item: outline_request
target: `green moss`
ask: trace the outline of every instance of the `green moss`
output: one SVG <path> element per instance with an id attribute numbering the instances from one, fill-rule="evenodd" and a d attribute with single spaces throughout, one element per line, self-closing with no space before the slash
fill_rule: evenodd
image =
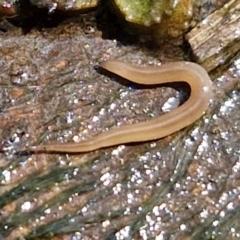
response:
<path id="1" fill-rule="evenodd" d="M 135 24 L 139 26 L 146 27 L 150 30 L 150 34 L 157 36 L 156 38 L 175 37 L 180 36 L 187 29 L 192 18 L 193 10 L 193 0 L 115 0 L 115 6 L 122 14 L 126 20 L 131 23 Z"/>
<path id="2" fill-rule="evenodd" d="M 138 24 L 148 26 L 155 23 L 159 23 L 161 20 L 162 15 L 166 9 L 170 7 L 169 0 L 119 0 L 114 1 L 120 10 L 124 15 L 127 21 Z"/>

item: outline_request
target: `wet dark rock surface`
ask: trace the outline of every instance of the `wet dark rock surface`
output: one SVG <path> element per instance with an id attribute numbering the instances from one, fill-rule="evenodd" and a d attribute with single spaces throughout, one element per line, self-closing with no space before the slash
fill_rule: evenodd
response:
<path id="1" fill-rule="evenodd" d="M 141 65 L 152 65 L 186 58 L 181 48 L 166 46 L 156 49 L 150 49 L 138 44 L 124 44 L 120 41 L 103 38 L 93 16 L 87 15 L 78 19 L 65 21 L 55 28 L 38 30 L 34 27 L 27 35 L 23 35 L 21 29 L 13 27 L 10 31 L 0 33 L 0 136 L 2 152 L 0 158 L 0 239 L 185 239 L 238 239 L 240 230 L 238 211 L 240 204 L 239 200 L 240 136 L 240 95 L 239 91 L 240 61 L 237 56 L 230 68 L 212 79 L 214 83 L 215 95 L 210 107 L 204 117 L 184 130 L 160 140 L 141 144 L 117 146 L 84 154 L 33 154 L 17 150 L 33 144 L 79 141 L 93 136 L 112 127 L 142 121 L 163 114 L 168 105 L 172 106 L 178 102 L 181 94 L 170 88 L 162 87 L 147 89 L 116 78 L 111 78 L 96 70 L 98 63 L 110 58 L 115 58 Z M 186 91 L 183 85 L 182 92 Z"/>

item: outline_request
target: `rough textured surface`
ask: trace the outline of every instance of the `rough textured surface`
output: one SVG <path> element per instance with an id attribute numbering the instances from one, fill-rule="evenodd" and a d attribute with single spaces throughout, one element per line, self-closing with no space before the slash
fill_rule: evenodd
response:
<path id="1" fill-rule="evenodd" d="M 99 0 L 74 0 L 64 1 L 66 0 L 57 1 L 35 0 L 30 0 L 30 1 L 33 5 L 41 8 L 45 7 L 49 9 L 50 12 L 55 10 L 58 9 L 68 11 L 72 11 L 88 9 L 96 7 L 99 2 Z"/>
<path id="2" fill-rule="evenodd" d="M 240 29 L 239 25 L 240 19 L 240 2 L 237 0 L 232 0 L 226 4 L 220 9 L 216 11 L 206 18 L 187 34 L 187 38 L 196 59 L 204 68 L 210 71 L 220 66 L 224 66 L 239 52 L 240 48 Z"/>
<path id="3" fill-rule="evenodd" d="M 92 136 L 111 127 L 143 120 L 162 114 L 168 106 L 172 107 L 185 92 L 184 85 L 179 95 L 169 88 L 158 87 L 153 89 L 146 89 L 115 78 L 110 78 L 101 74 L 94 68 L 99 62 L 109 58 L 116 58 L 142 65 L 156 65 L 162 62 L 180 60 L 184 55 L 181 49 L 166 46 L 160 49 L 148 49 L 139 45 L 122 45 L 120 41 L 104 39 L 94 24 L 95 20 L 89 14 L 83 19 L 63 23 L 55 29 L 38 31 L 34 29 L 25 36 L 19 29 L 13 29 L 9 32 L 0 34 L 0 130 L 1 142 L 5 150 L 0 156 L 0 238 L 12 240 L 17 238 L 34 239 L 101 239 L 195 239 L 238 239 L 240 230 L 238 211 L 240 207 L 239 199 L 240 137 L 240 87 L 240 58 L 237 56 L 231 67 L 217 78 L 213 78 L 215 94 L 212 104 L 205 116 L 193 125 L 180 132 L 161 140 L 137 145 L 118 146 L 86 154 L 18 154 L 17 149 L 31 144 L 40 143 L 75 141 Z"/>
<path id="4" fill-rule="evenodd" d="M 2 1 L 4 0 L 0 0 L 0 19 L 2 15 L 3 16 L 11 16 L 15 14 L 17 10 L 16 9 L 15 2 L 12 0 L 4 1 L 6 0 Z"/>
<path id="5" fill-rule="evenodd" d="M 124 18 L 128 22 L 131 27 L 134 27 L 142 32 L 146 31 L 148 35 L 152 35 L 156 40 L 156 42 L 161 42 L 165 39 L 174 38 L 178 37 L 184 33 L 189 27 L 193 16 L 193 14 L 197 14 L 198 10 L 197 8 L 194 9 L 192 0 L 182 0 L 178 1 L 160 0 L 153 1 L 145 0 L 135 0 L 131 1 L 125 0 L 116 0 L 114 2 L 109 0 L 109 4 L 112 8 L 118 18 Z"/>
<path id="6" fill-rule="evenodd" d="M 133 1 L 121 0 L 115 0 L 116 5 L 123 14 L 125 18 L 127 21 L 147 26 L 160 23 L 166 16 L 170 17 L 175 13 L 173 12 L 177 11 L 185 5 L 189 7 L 187 8 L 186 6 L 185 12 L 186 16 L 188 14 L 190 19 L 192 16 L 192 1 L 190 0 L 181 0 L 177 2 L 173 1 L 163 0 L 156 0 L 152 1 L 146 0 L 137 0 Z"/>
<path id="7" fill-rule="evenodd" d="M 152 1 L 146 0 L 114 0 L 116 1 L 105 0 L 101 1 L 97 0 L 74 1 L 68 0 L 54 1 L 56 0 L 22 0 L 18 1 L 10 0 L 0 0 L 0 30 L 6 30 L 10 27 L 2 20 L 7 20 L 18 26 L 24 27 L 24 33 L 26 33 L 33 27 L 37 26 L 40 28 L 57 26 L 62 20 L 68 16 L 79 15 L 97 8 L 100 15 L 105 16 L 107 11 L 113 17 L 108 21 L 115 25 L 119 23 L 121 31 L 123 30 L 128 34 L 136 35 L 140 33 L 142 41 L 151 40 L 158 44 L 171 39 L 175 39 L 175 44 L 181 43 L 183 34 L 187 32 L 192 27 L 204 16 L 218 7 L 222 6 L 227 0 L 206 0 L 202 1 L 196 0 L 180 0 L 176 1 L 162 0 L 156 0 Z"/>

